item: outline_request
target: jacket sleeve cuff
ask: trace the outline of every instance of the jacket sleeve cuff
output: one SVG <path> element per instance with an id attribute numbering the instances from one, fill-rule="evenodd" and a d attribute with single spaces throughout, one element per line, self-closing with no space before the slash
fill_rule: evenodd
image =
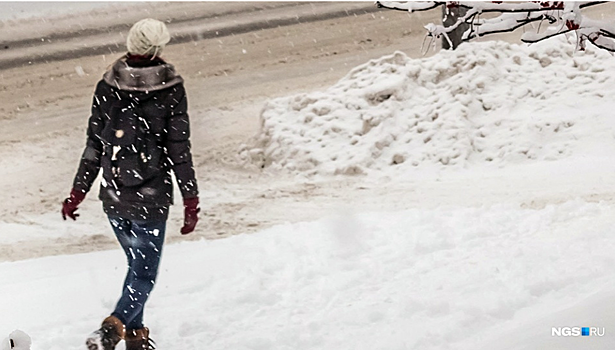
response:
<path id="1" fill-rule="evenodd" d="M 70 193 L 70 199 L 73 201 L 77 203 L 81 203 L 84 199 L 86 195 L 87 194 L 83 191 L 73 188 Z"/>
<path id="2" fill-rule="evenodd" d="M 185 208 L 196 208 L 199 204 L 199 199 L 198 197 L 194 197 L 192 198 L 185 198 L 183 199 L 183 203 Z"/>

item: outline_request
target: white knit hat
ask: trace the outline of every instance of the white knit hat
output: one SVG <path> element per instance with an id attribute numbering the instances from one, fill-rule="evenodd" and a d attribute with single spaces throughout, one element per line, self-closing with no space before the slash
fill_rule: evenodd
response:
<path id="1" fill-rule="evenodd" d="M 139 21 L 132 26 L 128 33 L 126 45 L 129 53 L 139 55 L 148 55 L 159 56 L 162 50 L 170 40 L 170 35 L 166 26 L 164 23 L 158 20 L 148 18 Z"/>

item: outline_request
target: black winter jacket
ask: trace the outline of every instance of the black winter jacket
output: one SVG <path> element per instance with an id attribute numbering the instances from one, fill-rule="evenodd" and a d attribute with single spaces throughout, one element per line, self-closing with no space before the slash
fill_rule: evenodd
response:
<path id="1" fill-rule="evenodd" d="M 124 58 L 117 61 L 98 84 L 95 91 L 87 133 L 87 141 L 73 185 L 74 189 L 88 193 L 101 167 L 103 172 L 99 196 L 107 214 L 135 220 L 155 221 L 166 220 L 169 207 L 173 202 L 173 189 L 171 171 L 175 174 L 183 198 L 198 197 L 198 188 L 193 165 L 189 139 L 190 131 L 186 96 L 181 76 L 176 74 L 173 66 L 162 62 L 150 67 L 131 67 Z M 137 153 L 148 169 L 143 173 L 127 173 L 123 169 L 132 168 L 132 164 L 114 146 L 118 141 Z M 148 139 L 148 149 L 134 139 Z M 128 115 L 138 117 L 124 118 Z"/>

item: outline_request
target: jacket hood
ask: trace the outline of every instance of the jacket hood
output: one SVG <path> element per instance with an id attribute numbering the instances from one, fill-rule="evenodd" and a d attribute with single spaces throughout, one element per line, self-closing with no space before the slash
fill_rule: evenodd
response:
<path id="1" fill-rule="evenodd" d="M 177 74 L 173 65 L 167 63 L 149 67 L 132 67 L 128 65 L 124 59 L 119 59 L 113 65 L 103 76 L 103 80 L 108 84 L 121 90 L 132 91 L 139 91 L 143 92 L 161 90 L 178 84 L 183 83 L 183 78 Z"/>

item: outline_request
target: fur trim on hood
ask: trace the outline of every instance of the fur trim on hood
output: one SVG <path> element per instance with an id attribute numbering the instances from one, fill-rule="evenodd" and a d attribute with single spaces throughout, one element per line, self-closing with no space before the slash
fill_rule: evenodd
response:
<path id="1" fill-rule="evenodd" d="M 143 92 L 161 90 L 184 82 L 183 78 L 177 74 L 173 65 L 167 63 L 149 67 L 132 67 L 127 64 L 125 59 L 119 59 L 113 65 L 103 76 L 104 81 L 108 84 L 121 90 L 132 91 L 141 91 Z"/>

